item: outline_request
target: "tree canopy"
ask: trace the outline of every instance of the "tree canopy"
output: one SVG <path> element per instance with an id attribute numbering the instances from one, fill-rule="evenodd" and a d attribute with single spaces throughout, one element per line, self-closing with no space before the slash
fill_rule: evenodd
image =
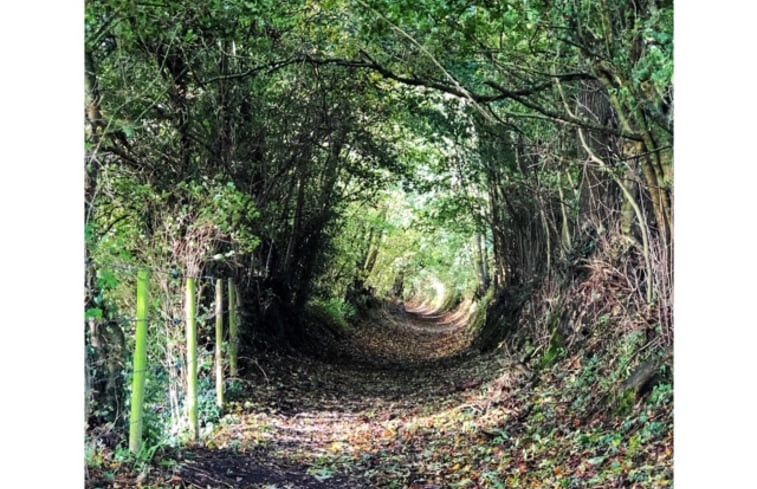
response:
<path id="1" fill-rule="evenodd" d="M 522 0 L 488 1 L 392 0 L 198 1 L 87 0 L 85 5 L 86 175 L 85 185 L 87 346 L 90 369 L 106 373 L 95 381 L 97 411 L 89 414 L 101 422 L 117 418 L 127 385 L 120 372 L 136 326 L 122 319 L 133 307 L 137 268 L 153 271 L 151 314 L 158 319 L 159 341 L 147 344 L 147 357 L 162 358 L 161 385 L 168 385 L 171 411 L 178 418 L 182 374 L 175 369 L 184 347 L 181 328 L 183 278 L 198 278 L 198 296 L 212 298 L 210 280 L 231 279 L 238 287 L 241 348 L 266 338 L 305 348 L 319 331 L 313 318 L 325 314 L 338 324 L 368 310 L 376 299 L 418 303 L 432 301 L 443 310 L 477 302 L 476 347 L 493 349 L 508 335 L 532 357 L 537 346 L 553 357 L 560 348 L 556 330 L 585 317 L 570 294 L 585 293 L 596 317 L 621 310 L 596 303 L 587 287 L 615 280 L 611 294 L 645 326 L 650 344 L 668 349 L 672 340 L 673 134 L 673 4 L 667 0 Z M 515 318 L 529 299 L 528 313 L 545 321 L 524 325 Z M 209 320 L 215 314 L 200 301 L 198 321 Z M 147 385 L 147 403 L 160 396 Z"/>

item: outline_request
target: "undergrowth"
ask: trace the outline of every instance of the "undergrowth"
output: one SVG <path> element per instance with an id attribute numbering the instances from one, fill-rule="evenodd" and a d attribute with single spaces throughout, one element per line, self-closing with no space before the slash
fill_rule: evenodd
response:
<path id="1" fill-rule="evenodd" d="M 355 319 L 357 312 L 355 306 L 346 301 L 336 298 L 329 299 L 314 299 L 308 305 L 308 312 L 313 315 L 323 319 L 328 322 L 337 326 L 344 333 L 351 331 L 351 322 Z"/>

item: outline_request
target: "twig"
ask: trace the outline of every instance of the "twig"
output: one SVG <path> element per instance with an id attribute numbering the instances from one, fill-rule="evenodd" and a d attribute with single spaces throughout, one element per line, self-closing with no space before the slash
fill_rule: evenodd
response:
<path id="1" fill-rule="evenodd" d="M 266 373 L 263 368 L 262 368 L 258 362 L 258 360 L 250 357 L 240 357 L 242 358 L 250 361 L 260 370 L 263 375 L 265 379 L 266 383 L 270 383 L 269 379 Z"/>

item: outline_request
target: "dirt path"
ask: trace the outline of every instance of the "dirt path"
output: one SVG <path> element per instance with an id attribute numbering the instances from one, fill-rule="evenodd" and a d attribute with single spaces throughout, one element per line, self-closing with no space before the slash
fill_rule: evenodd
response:
<path id="1" fill-rule="evenodd" d="M 490 359 L 464 352 L 470 341 L 464 335 L 466 317 L 461 314 L 437 314 L 425 308 L 408 306 L 407 310 L 391 307 L 372 321 L 361 325 L 342 345 L 350 358 L 337 364 L 325 363 L 314 359 L 286 357 L 272 354 L 258 359 L 249 374 L 245 390 L 231 406 L 230 411 L 205 447 L 186 450 L 171 480 L 188 486 L 250 488 L 331 488 L 384 487 L 386 474 L 374 470 L 386 462 L 389 451 L 397 445 L 400 427 L 416 419 L 463 404 L 467 390 L 494 376 L 502 366 Z M 398 464 L 395 477 L 399 488 L 420 483 L 424 480 L 418 473 L 408 473 Z M 342 473 L 334 469 L 341 464 L 350 469 Z"/>

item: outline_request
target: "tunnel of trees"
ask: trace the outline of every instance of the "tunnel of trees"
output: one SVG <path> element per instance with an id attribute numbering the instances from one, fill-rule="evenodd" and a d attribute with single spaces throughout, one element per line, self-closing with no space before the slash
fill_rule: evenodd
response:
<path id="1" fill-rule="evenodd" d="M 262 358 L 275 352 L 349 363 L 339 344 L 364 324 L 407 309 L 465 317 L 464 338 L 456 354 L 506 357 L 524 372 L 527 387 L 538 389 L 560 373 L 584 372 L 594 360 L 594 376 L 612 378 L 594 398 L 610 419 L 632 419 L 656 408 L 660 413 L 649 437 L 623 439 L 623 446 L 646 458 L 639 445 L 659 443 L 655 457 L 672 447 L 671 357 L 672 353 L 673 149 L 673 5 L 667 0 L 513 0 L 501 1 L 417 0 L 175 1 L 87 0 L 85 7 L 85 323 L 89 468 L 97 470 L 93 453 L 126 445 L 133 386 L 138 271 L 149 272 L 148 327 L 144 435 L 152 457 L 185 431 L 186 355 L 186 278 L 196 278 L 200 423 L 219 419 L 227 408 L 213 408 L 213 318 L 236 316 L 239 339 L 224 336 L 223 348 L 238 347 L 239 369 L 226 382 L 229 400 L 256 395 L 244 390 L 245 375 L 268 375 Z M 638 487 L 663 487 L 673 461 L 656 459 L 655 472 Z M 424 485 L 406 474 L 395 487 L 469 487 Z M 589 419 L 597 409 L 574 403 L 575 419 Z M 218 279 L 231 285 L 220 300 L 214 298 Z M 458 483 L 463 470 L 451 463 L 446 476 Z M 479 474 L 474 487 L 503 487 Z M 335 484 L 339 477 L 319 473 L 318 482 Z M 554 487 L 616 487 L 576 483 Z M 478 388 L 470 382 L 452 388 Z"/>

